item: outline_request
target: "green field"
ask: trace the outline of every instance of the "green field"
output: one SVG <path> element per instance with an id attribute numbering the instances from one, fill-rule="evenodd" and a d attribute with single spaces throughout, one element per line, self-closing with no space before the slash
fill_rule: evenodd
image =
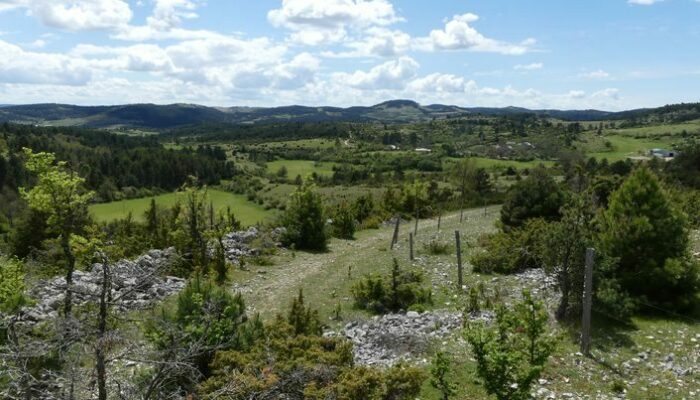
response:
<path id="1" fill-rule="evenodd" d="M 483 157 L 470 157 L 468 158 L 474 161 L 478 167 L 485 168 L 491 170 L 506 169 L 510 167 L 517 169 L 534 168 L 542 164 L 548 167 L 555 165 L 553 161 L 534 160 L 530 161 L 522 161 L 508 160 L 494 159 Z M 462 159 L 460 158 L 447 158 L 444 163 L 453 163 Z"/>
<path id="2" fill-rule="evenodd" d="M 217 209 L 222 209 L 230 206 L 236 217 L 245 225 L 252 225 L 264 221 L 272 216 L 273 211 L 268 211 L 258 204 L 248 201 L 244 195 L 232 194 L 224 191 L 209 189 L 207 195 Z M 145 212 L 150 205 L 151 197 L 145 198 L 133 199 L 90 205 L 90 212 L 97 221 L 110 221 L 126 217 L 130 211 L 136 220 L 142 220 Z M 164 207 L 169 207 L 173 205 L 178 201 L 184 201 L 184 195 L 181 193 L 170 193 L 154 197 L 158 205 Z"/>
<path id="3" fill-rule="evenodd" d="M 333 173 L 333 167 L 336 163 L 328 162 L 319 162 L 307 160 L 277 160 L 266 163 L 267 170 L 271 173 L 275 173 L 283 166 L 288 170 L 287 177 L 290 179 L 294 179 L 298 174 L 303 178 L 308 176 L 315 172 L 321 176 L 331 176 Z"/>
<path id="4" fill-rule="evenodd" d="M 659 137 L 655 139 L 640 139 L 628 136 L 609 135 L 601 137 L 597 136 L 587 138 L 587 142 L 583 146 L 584 151 L 590 156 L 599 159 L 605 158 L 611 161 L 623 160 L 629 157 L 642 156 L 646 156 L 649 150 L 655 148 L 664 148 L 671 149 L 676 141 L 672 138 L 666 137 Z M 610 143 L 609 147 L 605 146 L 606 141 Z"/>

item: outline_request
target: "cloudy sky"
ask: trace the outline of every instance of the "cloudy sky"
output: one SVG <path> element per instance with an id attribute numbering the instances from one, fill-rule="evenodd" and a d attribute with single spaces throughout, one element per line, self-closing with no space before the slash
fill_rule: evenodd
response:
<path id="1" fill-rule="evenodd" d="M 520 106 L 534 108 L 594 108 L 614 110 L 700 100 L 700 0 L 245 0 L 0 0 L 0 104 L 56 102 L 90 105 L 143 102 L 164 103 L 182 102 L 221 106 L 332 105 L 369 105 L 389 99 L 408 98 L 424 104 L 445 103 L 467 106 Z"/>

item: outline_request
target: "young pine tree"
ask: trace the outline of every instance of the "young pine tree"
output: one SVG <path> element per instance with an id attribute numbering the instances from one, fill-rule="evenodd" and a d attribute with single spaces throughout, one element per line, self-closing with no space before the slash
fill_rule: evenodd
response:
<path id="1" fill-rule="evenodd" d="M 313 183 L 307 182 L 293 193 L 284 213 L 282 217 L 282 225 L 287 229 L 282 238 L 287 245 L 294 245 L 296 249 L 311 250 L 326 250 L 327 246 L 326 219 L 323 209 L 322 197 L 316 192 Z"/>
<path id="2" fill-rule="evenodd" d="M 450 371 L 450 362 L 447 356 L 442 352 L 438 352 L 432 362 L 431 369 L 430 367 L 431 378 L 430 382 L 432 387 L 438 390 L 441 394 L 441 400 L 449 400 L 450 397 L 455 395 L 456 393 L 454 385 L 448 380 L 447 376 Z"/>

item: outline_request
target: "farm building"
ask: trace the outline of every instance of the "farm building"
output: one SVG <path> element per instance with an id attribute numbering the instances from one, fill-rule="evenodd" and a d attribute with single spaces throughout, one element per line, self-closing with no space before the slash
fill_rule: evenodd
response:
<path id="1" fill-rule="evenodd" d="M 649 155 L 653 157 L 666 158 L 673 158 L 678 155 L 678 152 L 677 152 L 673 150 L 669 150 L 657 148 L 649 150 Z"/>

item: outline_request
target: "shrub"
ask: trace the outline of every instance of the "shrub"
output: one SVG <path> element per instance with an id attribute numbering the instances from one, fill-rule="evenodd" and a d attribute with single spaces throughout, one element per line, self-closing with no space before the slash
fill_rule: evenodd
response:
<path id="1" fill-rule="evenodd" d="M 488 327 L 482 323 L 474 323 L 466 330 L 466 338 L 472 349 L 477 363 L 477 374 L 481 379 L 488 393 L 495 396 L 499 400 L 522 400 L 530 398 L 530 388 L 539 377 L 553 349 L 554 342 L 547 333 L 548 315 L 542 303 L 534 300 L 528 292 L 523 292 L 523 300 L 509 308 L 501 304 L 496 311 L 495 326 Z"/>
<path id="2" fill-rule="evenodd" d="M 25 300 L 23 295 L 25 287 L 24 278 L 24 271 L 22 263 L 17 259 L 0 256 L 0 311 L 5 312 L 12 313 L 20 308 L 24 304 Z"/>
<path id="3" fill-rule="evenodd" d="M 282 237 L 282 241 L 288 245 L 294 245 L 296 249 L 313 250 L 326 250 L 327 246 L 326 219 L 323 210 L 321 196 L 315 192 L 313 184 L 307 183 L 300 187 L 293 193 L 284 213 L 282 217 L 282 225 L 287 229 Z"/>
<path id="4" fill-rule="evenodd" d="M 455 394 L 455 385 L 448 381 L 447 376 L 450 370 L 450 362 L 446 355 L 442 352 L 438 352 L 432 362 L 430 371 L 431 373 L 431 386 L 438 390 L 441 394 L 442 400 L 449 400 L 449 398 Z"/>
<path id="5" fill-rule="evenodd" d="M 338 207 L 335 212 L 333 220 L 333 228 L 334 236 L 338 238 L 351 240 L 354 239 L 354 235 L 356 230 L 356 225 L 355 218 L 351 209 L 346 203 L 341 203 Z"/>
<path id="6" fill-rule="evenodd" d="M 424 248 L 427 253 L 433 255 L 442 255 L 447 254 L 451 251 L 451 247 L 449 244 L 440 242 L 436 239 L 432 239 L 428 244 L 424 244 Z"/>
<path id="7" fill-rule="evenodd" d="M 617 261 L 613 267 L 606 270 L 601 278 L 613 280 L 619 284 L 620 289 L 629 295 L 636 303 L 651 303 L 651 306 L 679 309 L 688 308 L 695 299 L 698 288 L 699 269 L 697 263 L 692 261 L 688 255 L 689 233 L 685 216 L 671 204 L 666 193 L 661 187 L 657 178 L 648 168 L 642 167 L 635 170 L 616 192 L 612 194 L 609 206 L 600 218 L 601 232 L 598 238 L 598 246 L 604 255 Z"/>
<path id="8" fill-rule="evenodd" d="M 564 194 L 560 187 L 548 173 L 542 168 L 537 168 L 525 179 L 520 181 L 511 187 L 506 196 L 501 212 L 501 222 L 505 230 L 523 226 L 528 219 L 540 218 L 550 221 L 559 219 L 560 215 L 559 210 L 564 202 Z"/>
<path id="9" fill-rule="evenodd" d="M 351 290 L 354 300 L 355 307 L 380 314 L 388 312 L 397 312 L 425 305 L 432 304 L 432 295 L 430 290 L 422 287 L 423 276 L 420 272 L 404 271 L 399 270 L 398 262 L 395 258 L 391 275 L 387 279 L 369 274 L 352 286 Z"/>
<path id="10" fill-rule="evenodd" d="M 537 268 L 542 266 L 543 238 L 548 226 L 547 222 L 541 219 L 534 219 L 526 222 L 522 227 L 505 232 L 500 232 L 483 237 L 483 250 L 470 258 L 475 272 L 486 273 L 514 273 L 530 268 Z"/>

